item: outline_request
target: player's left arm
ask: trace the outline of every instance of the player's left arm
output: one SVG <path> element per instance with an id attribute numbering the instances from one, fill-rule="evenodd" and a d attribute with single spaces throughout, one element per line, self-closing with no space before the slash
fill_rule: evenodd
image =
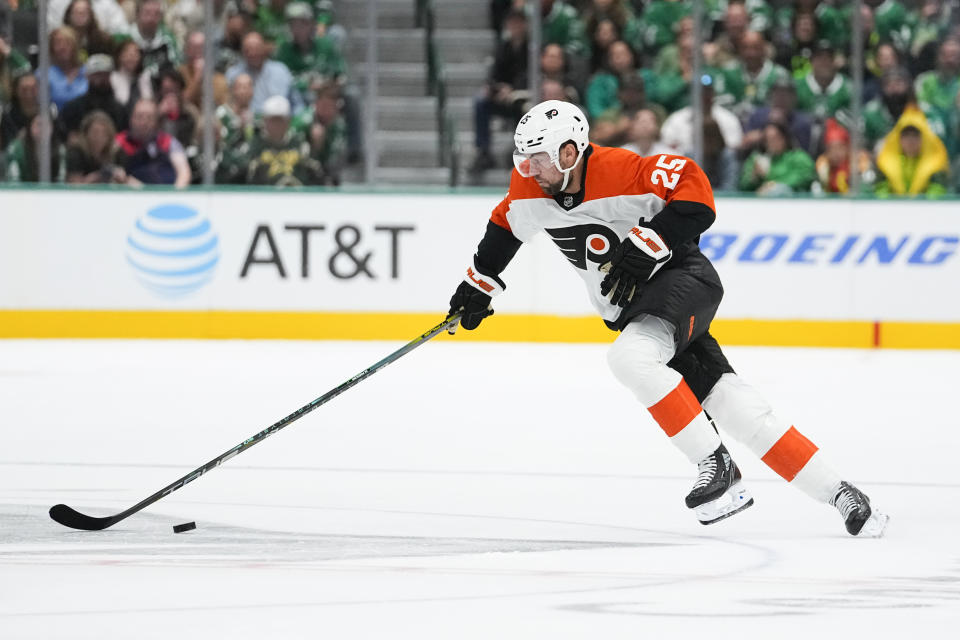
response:
<path id="1" fill-rule="evenodd" d="M 694 240 L 714 222 L 716 216 L 712 189 L 704 172 L 689 158 L 663 154 L 643 159 L 639 164 L 639 171 L 636 177 L 642 192 L 655 194 L 665 201 L 664 208 L 649 221 L 638 220 L 616 251 L 607 269 L 607 274 L 601 284 L 601 295 L 610 296 L 611 303 L 623 307 L 631 300 L 637 288 L 654 276 L 672 258 L 674 249 Z"/>
<path id="2" fill-rule="evenodd" d="M 693 160 L 679 156 L 661 155 L 647 158 L 642 165 L 639 179 L 644 181 L 649 191 L 661 197 L 665 202 L 664 208 L 652 219 L 641 224 L 657 233 L 669 248 L 674 249 L 697 238 L 700 234 L 712 225 L 716 217 L 712 187 L 705 173 Z"/>
<path id="3" fill-rule="evenodd" d="M 505 290 L 506 285 L 499 276 L 514 257 L 522 243 L 514 234 L 507 218 L 511 200 L 509 192 L 507 197 L 494 209 L 484 234 L 473 257 L 473 264 L 467 268 L 465 277 L 460 283 L 450 301 L 450 314 L 461 312 L 460 326 L 468 330 L 476 329 L 484 318 L 488 317 L 494 313 L 491 303 L 492 298 Z"/>

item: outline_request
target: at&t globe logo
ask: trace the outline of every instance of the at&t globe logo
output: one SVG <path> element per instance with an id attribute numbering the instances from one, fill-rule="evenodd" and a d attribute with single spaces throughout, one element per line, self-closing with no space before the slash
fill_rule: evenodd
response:
<path id="1" fill-rule="evenodd" d="M 167 297 L 177 297 L 196 291 L 212 279 L 220 255 L 218 238 L 209 221 L 194 209 L 182 205 L 168 204 L 155 207 L 139 218 L 128 236 L 126 256 L 139 281 L 150 290 Z"/>

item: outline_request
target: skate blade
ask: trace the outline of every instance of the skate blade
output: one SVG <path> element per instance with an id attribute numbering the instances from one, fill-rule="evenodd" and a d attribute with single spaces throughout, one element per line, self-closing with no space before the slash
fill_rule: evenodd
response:
<path id="1" fill-rule="evenodd" d="M 874 510 L 857 535 L 857 537 L 862 537 L 879 538 L 884 535 L 889 518 L 889 516 Z"/>
<path id="2" fill-rule="evenodd" d="M 749 492 L 743 487 L 740 482 L 731 487 L 720 497 L 710 502 L 695 507 L 694 512 L 701 524 L 709 525 L 730 517 L 752 506 L 754 501 Z"/>

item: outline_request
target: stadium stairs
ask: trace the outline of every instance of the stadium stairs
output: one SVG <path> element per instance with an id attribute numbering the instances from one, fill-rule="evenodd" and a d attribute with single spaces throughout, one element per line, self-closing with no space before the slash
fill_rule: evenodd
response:
<path id="1" fill-rule="evenodd" d="M 450 169 L 440 165 L 436 99 L 427 94 L 427 67 L 424 29 L 415 27 L 416 0 L 378 0 L 378 63 L 376 69 L 378 81 L 377 134 L 379 153 L 377 168 L 377 183 L 405 185 L 423 184 L 444 185 L 450 182 Z M 456 126 L 460 149 L 460 167 L 459 184 L 471 184 L 468 169 L 474 158 L 472 101 L 483 85 L 491 59 L 494 40 L 489 25 L 488 3 L 475 0 L 436 0 L 436 38 L 446 71 L 448 107 Z M 345 52 L 353 82 L 364 96 L 367 73 L 367 1 L 339 0 L 336 7 L 338 20 L 347 28 L 349 36 Z M 499 120 L 494 120 L 494 147 L 497 160 L 504 168 L 485 172 L 483 184 L 506 186 L 508 158 L 512 145 L 512 131 L 504 131 Z M 351 176 L 363 180 L 362 171 Z"/>

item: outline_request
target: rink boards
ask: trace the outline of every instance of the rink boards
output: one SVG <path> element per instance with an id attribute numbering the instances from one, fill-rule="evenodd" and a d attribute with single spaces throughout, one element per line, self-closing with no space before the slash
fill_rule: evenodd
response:
<path id="1" fill-rule="evenodd" d="M 438 322 L 501 194 L 280 192 L 249 191 L 167 192 L 2 190 L 0 200 L 0 337 L 308 338 L 319 339 L 406 339 Z M 723 278 L 726 294 L 714 327 L 719 338 L 729 344 L 960 348 L 960 232 L 955 201 L 934 202 L 821 199 L 722 199 L 717 200 L 718 220 L 700 244 Z M 589 304 L 581 281 L 548 237 L 542 236 L 523 248 L 503 275 L 508 291 L 496 300 L 497 314 L 478 331 L 457 339 L 594 342 L 613 340 Z"/>

